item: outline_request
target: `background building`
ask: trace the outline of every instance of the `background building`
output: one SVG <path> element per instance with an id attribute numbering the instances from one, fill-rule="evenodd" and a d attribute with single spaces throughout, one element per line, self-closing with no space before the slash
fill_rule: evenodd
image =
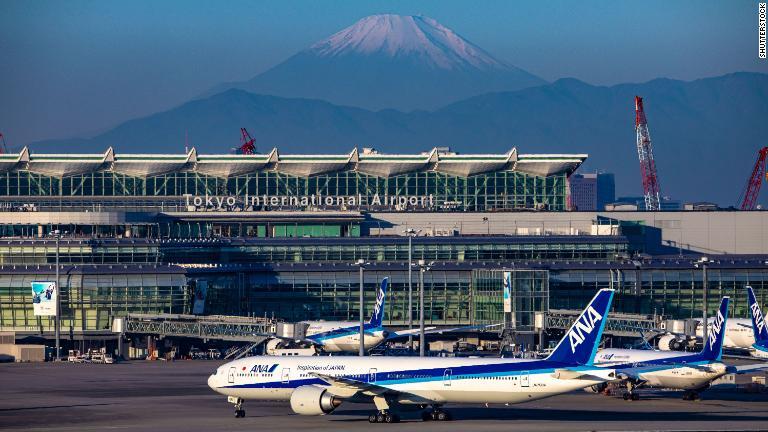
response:
<path id="1" fill-rule="evenodd" d="M 136 155 L 33 155 L 28 152 L 0 155 L 0 329 L 24 337 L 52 338 L 53 319 L 32 314 L 31 281 L 53 279 L 58 255 L 62 305 L 62 334 L 66 341 L 114 339 L 112 319 L 130 314 L 190 314 L 196 299 L 205 314 L 274 317 L 293 322 L 304 319 L 357 319 L 358 259 L 367 261 L 364 277 L 367 305 L 373 305 L 379 280 L 388 275 L 391 285 L 384 322 L 404 326 L 408 317 L 408 241 L 403 232 L 414 229 L 412 257 L 433 263 L 425 276 L 426 321 L 431 325 L 464 325 L 504 322 L 501 298 L 502 272 L 513 272 L 514 312 L 508 327 L 535 340 L 535 314 L 578 309 L 601 287 L 617 288 L 616 311 L 635 315 L 692 318 L 701 315 L 702 273 L 695 263 L 704 253 L 711 258 L 708 288 L 712 298 L 731 294 L 734 316 L 747 316 L 743 287 L 752 285 L 763 304 L 768 300 L 768 212 L 634 212 L 566 211 L 566 179 L 584 160 L 586 155 L 520 155 L 514 150 L 504 155 L 459 155 L 436 149 L 423 155 L 388 155 L 354 151 L 347 155 L 243 155 Z"/>
<path id="2" fill-rule="evenodd" d="M 615 181 L 613 173 L 575 173 L 569 177 L 572 210 L 585 211 L 605 210 L 606 204 L 615 202 Z"/>

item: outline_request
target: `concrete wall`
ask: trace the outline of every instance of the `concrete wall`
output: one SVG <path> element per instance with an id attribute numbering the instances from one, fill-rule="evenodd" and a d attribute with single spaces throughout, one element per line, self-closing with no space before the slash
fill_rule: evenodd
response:
<path id="1" fill-rule="evenodd" d="M 11 358 L 16 362 L 41 362 L 45 361 L 45 345 L 27 345 L 5 344 L 0 344 L 0 356 L 6 356 Z"/>
<path id="2" fill-rule="evenodd" d="M 363 225 L 363 232 L 373 235 L 401 235 L 403 230 L 410 228 L 421 229 L 423 234 L 434 229 L 446 230 L 455 229 L 462 234 L 520 234 L 523 228 L 531 234 L 551 232 L 560 234 L 571 233 L 590 234 L 592 223 L 600 216 L 625 221 L 640 221 L 647 225 L 661 230 L 662 244 L 673 251 L 680 247 L 690 251 L 714 254 L 768 254 L 768 211 L 733 211 L 711 212 L 676 211 L 672 212 L 582 212 L 522 213 L 518 212 L 490 213 L 371 213 Z"/>

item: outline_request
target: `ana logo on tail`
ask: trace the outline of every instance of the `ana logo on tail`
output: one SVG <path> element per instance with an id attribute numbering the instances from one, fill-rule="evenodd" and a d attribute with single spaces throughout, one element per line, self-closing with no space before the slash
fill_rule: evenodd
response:
<path id="1" fill-rule="evenodd" d="M 757 333 L 762 334 L 765 325 L 765 321 L 763 315 L 757 302 L 753 302 L 750 306 L 751 311 L 754 318 L 755 325 L 757 326 Z"/>
<path id="2" fill-rule="evenodd" d="M 372 315 L 371 314 L 370 324 L 377 326 L 381 325 L 383 310 L 386 294 L 388 282 L 388 277 L 384 277 L 381 282 L 380 288 L 377 292 L 377 298 Z"/>
<path id="3" fill-rule="evenodd" d="M 590 334 L 594 329 L 596 323 L 600 321 L 603 317 L 590 305 L 576 322 L 568 334 L 568 339 L 571 346 L 572 353 L 575 353 L 577 347 L 583 343 L 586 335 Z"/>
<path id="4" fill-rule="evenodd" d="M 377 294 L 377 298 L 373 313 L 374 316 L 378 316 L 381 310 L 385 295 L 384 291 L 380 289 Z"/>
<path id="5" fill-rule="evenodd" d="M 715 343 L 717 338 L 721 331 L 725 320 L 721 312 L 718 309 L 717 315 L 714 320 L 712 324 L 712 328 L 709 334 L 709 345 L 713 347 Z"/>

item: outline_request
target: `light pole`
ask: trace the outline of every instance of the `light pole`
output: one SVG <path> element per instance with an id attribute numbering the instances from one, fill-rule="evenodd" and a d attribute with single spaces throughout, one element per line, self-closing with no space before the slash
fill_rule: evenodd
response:
<path id="1" fill-rule="evenodd" d="M 56 301 L 55 328 L 55 361 L 61 361 L 60 352 L 60 339 L 61 317 L 61 292 L 59 283 L 60 275 L 59 264 L 60 242 L 60 230 L 54 230 L 53 233 L 55 237 L 55 279 Z"/>
<path id="2" fill-rule="evenodd" d="M 419 271 L 419 287 L 420 285 L 419 294 L 419 337 L 420 335 L 419 356 L 421 357 L 425 357 L 425 335 L 424 312 L 424 273 L 430 269 L 430 267 L 428 267 L 434 263 L 425 264 L 425 260 L 421 259 L 418 261 Z"/>
<path id="3" fill-rule="evenodd" d="M 412 303 L 412 269 L 413 265 L 412 254 L 412 237 L 418 234 L 421 230 L 417 230 L 410 228 L 403 231 L 408 237 L 408 326 L 409 330 L 413 330 Z M 408 338 L 409 351 L 413 352 L 413 336 L 410 332 Z"/>
<path id="4" fill-rule="evenodd" d="M 365 331 L 364 326 L 364 268 L 366 264 L 364 259 L 358 259 L 355 265 L 359 266 L 359 356 L 365 356 L 364 331 Z"/>
<path id="5" fill-rule="evenodd" d="M 487 231 L 487 235 L 490 235 L 490 221 L 488 217 L 483 217 L 482 220 L 485 225 L 486 223 Z"/>
<path id="6" fill-rule="evenodd" d="M 696 268 L 697 267 L 701 266 L 702 270 L 703 291 L 702 304 L 703 327 L 702 328 L 702 342 L 706 347 L 708 332 L 708 286 L 707 267 L 709 263 L 709 259 L 705 256 L 699 259 L 695 264 Z"/>

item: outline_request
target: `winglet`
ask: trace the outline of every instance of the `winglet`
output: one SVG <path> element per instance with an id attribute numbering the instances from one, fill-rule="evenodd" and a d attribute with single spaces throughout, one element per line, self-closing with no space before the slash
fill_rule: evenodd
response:
<path id="1" fill-rule="evenodd" d="M 377 294 L 377 298 L 375 307 L 372 315 L 370 319 L 369 324 L 375 327 L 381 326 L 384 312 L 384 308 L 386 295 L 388 284 L 388 276 L 382 279 L 380 288 Z"/>
<path id="2" fill-rule="evenodd" d="M 592 364 L 607 320 L 607 315 L 611 305 L 614 293 L 614 289 L 601 289 L 593 298 L 589 304 L 560 341 L 547 360 L 553 361 L 565 364 L 587 365 Z"/>
<path id="3" fill-rule="evenodd" d="M 721 360 L 722 356 L 722 349 L 726 326 L 728 313 L 729 297 L 725 295 L 722 299 L 720 307 L 711 325 L 708 330 L 708 338 L 700 354 L 701 358 L 704 360 Z"/>
<path id="4" fill-rule="evenodd" d="M 765 322 L 764 316 L 757 301 L 752 286 L 747 286 L 750 313 L 753 331 L 756 342 L 768 341 L 768 329 Z"/>

